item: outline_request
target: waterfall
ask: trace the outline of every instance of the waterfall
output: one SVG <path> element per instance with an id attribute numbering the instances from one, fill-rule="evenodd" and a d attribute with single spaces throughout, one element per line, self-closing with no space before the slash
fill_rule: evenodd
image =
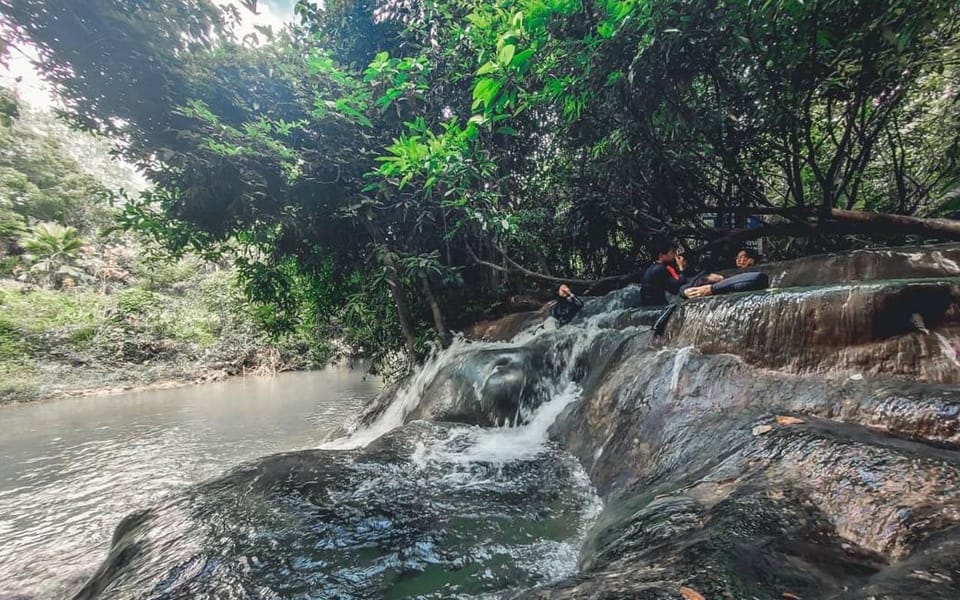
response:
<path id="1" fill-rule="evenodd" d="M 597 339 L 606 334 L 628 306 L 628 299 L 639 297 L 638 286 L 631 286 L 603 297 L 589 299 L 579 317 L 566 327 L 546 331 L 540 323 L 531 326 L 505 342 L 477 342 L 457 336 L 448 348 L 435 351 L 424 364 L 398 389 L 385 409 L 370 424 L 358 425 L 346 435 L 322 445 L 323 449 L 353 449 L 363 447 L 387 433 L 405 424 L 411 414 L 420 404 L 428 387 L 436 382 L 446 368 L 455 367 L 463 363 L 465 357 L 483 351 L 508 351 L 532 347 L 543 354 L 547 362 L 542 373 L 523 373 L 524 378 L 539 378 L 536 384 L 548 399 L 543 405 L 532 407 L 517 400 L 517 411 L 506 427 L 484 429 L 481 433 L 473 432 L 483 440 L 467 455 L 461 455 L 458 460 L 504 460 L 532 455 L 547 442 L 547 430 L 566 406 L 580 397 L 580 388 L 575 367 L 590 354 Z M 485 377 L 475 382 L 473 387 L 478 397 L 484 396 L 489 378 L 497 372 L 495 366 Z"/>

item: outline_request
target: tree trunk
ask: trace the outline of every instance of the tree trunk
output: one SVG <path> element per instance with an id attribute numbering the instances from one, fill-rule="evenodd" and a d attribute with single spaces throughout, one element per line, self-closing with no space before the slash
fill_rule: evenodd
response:
<path id="1" fill-rule="evenodd" d="M 412 364 L 416 362 L 416 336 L 412 316 L 392 252 L 388 251 L 383 253 L 382 261 L 386 269 L 386 280 L 396 306 L 406 349 Z"/>
<path id="2" fill-rule="evenodd" d="M 386 270 L 386 280 L 398 312 L 398 316 L 405 345 L 411 364 L 416 364 L 416 335 L 412 317 L 393 254 L 377 227 L 371 222 L 364 218 L 364 225 L 374 241 L 382 242 L 388 250 L 382 254 L 382 262 Z"/>
<path id="3" fill-rule="evenodd" d="M 923 218 L 908 216 L 839 209 L 832 209 L 831 216 L 839 221 L 853 222 L 882 227 L 896 228 L 900 233 L 907 234 L 929 235 L 954 239 L 960 238 L 960 221 L 951 219 L 931 218 Z"/>
<path id="4" fill-rule="evenodd" d="M 392 258 L 384 259 L 389 273 L 386 278 L 389 287 L 397 309 L 406 349 L 411 361 L 415 363 L 416 357 L 416 339 L 415 330 L 412 317 L 407 299 L 402 287 L 402 283 L 399 278 L 397 269 L 394 265 Z"/>
<path id="5" fill-rule="evenodd" d="M 420 271 L 419 276 L 424 295 L 427 301 L 431 311 L 435 328 L 442 348 L 447 348 L 451 342 L 451 337 L 445 325 L 440 307 L 432 290 L 430 285 L 428 276 L 424 273 Z"/>

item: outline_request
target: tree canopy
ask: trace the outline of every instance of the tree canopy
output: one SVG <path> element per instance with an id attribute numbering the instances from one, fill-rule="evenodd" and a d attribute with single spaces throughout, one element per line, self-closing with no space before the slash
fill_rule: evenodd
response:
<path id="1" fill-rule="evenodd" d="M 295 24 L 238 40 L 235 25 L 245 14 L 202 0 L 92 1 L 0 0 L 1 26 L 40 51 L 39 67 L 65 100 L 65 115 L 77 125 L 117 137 L 122 155 L 142 168 L 155 187 L 126 203 L 125 225 L 149 234 L 172 250 L 237 255 L 251 296 L 284 328 L 308 315 L 357 343 L 387 350 L 402 342 L 415 355 L 431 337 L 446 338 L 447 322 L 458 327 L 525 281 L 550 285 L 568 279 L 584 288 L 603 278 L 626 281 L 654 237 L 672 235 L 713 261 L 725 260 L 735 244 L 765 236 L 774 255 L 843 248 L 865 243 L 960 237 L 959 225 L 946 219 L 960 208 L 960 6 L 950 0 L 723 0 L 369 0 L 297 1 Z"/>

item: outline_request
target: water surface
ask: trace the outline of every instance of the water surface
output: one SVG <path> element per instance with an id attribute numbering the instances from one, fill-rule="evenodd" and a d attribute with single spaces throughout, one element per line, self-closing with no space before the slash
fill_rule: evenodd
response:
<path id="1" fill-rule="evenodd" d="M 358 370 L 334 368 L 319 372 L 289 373 L 271 378 L 243 378 L 200 386 L 0 407 L 0 597 L 53 598 L 64 596 L 93 571 L 106 554 L 113 528 L 125 514 L 157 504 L 162 498 L 265 454 L 317 447 L 328 432 L 342 422 L 379 391 L 380 382 Z"/>

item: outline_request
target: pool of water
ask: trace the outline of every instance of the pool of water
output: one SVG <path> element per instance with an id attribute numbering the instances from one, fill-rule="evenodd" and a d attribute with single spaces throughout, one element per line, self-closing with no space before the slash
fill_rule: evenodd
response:
<path id="1" fill-rule="evenodd" d="M 94 571 L 106 554 L 114 528 L 123 516 L 156 504 L 168 496 L 250 460 L 273 453 L 317 447 L 331 430 L 342 423 L 380 390 L 380 382 L 358 369 L 332 368 L 316 372 L 290 373 L 268 378 L 241 378 L 200 386 L 0 407 L 0 597 L 48 599 L 66 596 Z"/>

